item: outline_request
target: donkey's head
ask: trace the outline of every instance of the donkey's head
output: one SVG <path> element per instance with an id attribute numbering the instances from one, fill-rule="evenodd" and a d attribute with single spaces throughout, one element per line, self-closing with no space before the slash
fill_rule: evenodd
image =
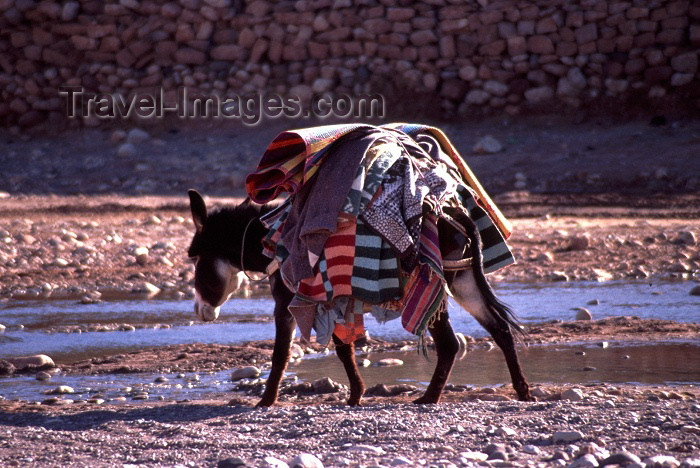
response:
<path id="1" fill-rule="evenodd" d="M 188 190 L 190 205 L 196 231 L 187 254 L 195 263 L 195 312 L 203 321 L 214 321 L 218 316 L 220 307 L 239 286 L 238 272 L 241 268 L 241 257 L 244 232 L 252 216 L 247 214 L 246 204 L 212 211 L 208 213 L 204 199 L 196 190 Z"/>

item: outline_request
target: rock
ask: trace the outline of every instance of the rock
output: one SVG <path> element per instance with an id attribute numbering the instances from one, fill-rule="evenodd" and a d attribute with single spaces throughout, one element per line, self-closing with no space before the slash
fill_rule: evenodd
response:
<path id="1" fill-rule="evenodd" d="M 497 139 L 490 135 L 486 135 L 479 140 L 474 146 L 471 150 L 476 154 L 494 154 L 499 152 L 503 150 L 503 146 Z"/>
<path id="2" fill-rule="evenodd" d="M 31 356 L 7 358 L 6 360 L 12 364 L 18 370 L 22 370 L 30 366 L 35 367 L 56 367 L 55 363 L 50 357 L 46 355 L 41 354 Z"/>
<path id="3" fill-rule="evenodd" d="M 567 468 L 595 468 L 599 466 L 598 462 L 594 455 L 590 454 L 586 454 L 582 456 L 575 459 L 572 463 L 567 466 Z"/>
<path id="4" fill-rule="evenodd" d="M 579 321 L 592 320 L 592 315 L 588 309 L 580 307 L 581 308 L 575 308 L 576 313 L 575 320 Z"/>
<path id="5" fill-rule="evenodd" d="M 663 455 L 659 455 L 647 458 L 643 462 L 646 468 L 675 468 L 679 467 L 680 463 L 677 459 L 671 456 Z"/>
<path id="6" fill-rule="evenodd" d="M 698 68 L 698 56 L 697 52 L 687 52 L 676 56 L 671 59 L 671 65 L 674 71 L 682 73 L 694 75 Z"/>
<path id="7" fill-rule="evenodd" d="M 547 86 L 541 86 L 539 87 L 531 88 L 525 91 L 524 95 L 526 100 L 530 103 L 535 104 L 541 103 L 549 100 L 553 98 L 555 93 L 551 87 Z"/>
<path id="8" fill-rule="evenodd" d="M 578 431 L 556 431 L 552 436 L 553 443 L 570 443 L 575 442 L 583 438 L 583 434 Z"/>
<path id="9" fill-rule="evenodd" d="M 137 149 L 133 144 L 129 143 L 125 143 L 120 145 L 117 151 L 117 155 L 120 157 L 127 158 L 135 157 L 138 153 Z"/>
<path id="10" fill-rule="evenodd" d="M 569 281 L 569 277 L 565 272 L 559 271 L 554 271 L 549 275 L 549 279 L 553 281 L 563 281 L 565 282 Z"/>
<path id="11" fill-rule="evenodd" d="M 381 447 L 379 447 L 363 444 L 357 444 L 359 445 L 353 445 L 349 446 L 346 450 L 350 452 L 361 453 L 369 453 L 377 456 L 382 455 L 386 453 Z"/>
<path id="12" fill-rule="evenodd" d="M 512 437 L 517 436 L 517 432 L 513 429 L 506 426 L 503 426 L 496 429 L 495 434 L 496 435 L 508 437 Z"/>
<path id="13" fill-rule="evenodd" d="M 394 358 L 386 358 L 380 360 L 375 363 L 376 366 L 401 366 L 405 363 L 402 360 Z"/>
<path id="14" fill-rule="evenodd" d="M 2 324 L 0 324 L 0 333 L 4 332 L 6 330 L 6 326 Z M 692 295 L 692 292 L 691 293 Z"/>
<path id="15" fill-rule="evenodd" d="M 488 80 L 483 84 L 483 89 L 490 94 L 496 96 L 505 96 L 508 92 L 509 89 L 507 85 L 498 81 L 494 80 Z"/>
<path id="16" fill-rule="evenodd" d="M 261 466 L 264 468 L 289 468 L 289 465 L 285 462 L 272 456 L 268 456 L 264 458 L 263 463 Z"/>
<path id="17" fill-rule="evenodd" d="M 460 457 L 467 463 L 471 463 L 469 462 L 475 463 L 482 462 L 488 459 L 489 455 L 485 453 L 469 451 L 470 452 L 460 452 Z"/>
<path id="18" fill-rule="evenodd" d="M 236 457 L 231 457 L 221 460 L 219 460 L 217 464 L 217 468 L 237 468 L 250 466 L 240 458 Z"/>
<path id="19" fill-rule="evenodd" d="M 4 359 L 0 359 L 0 376 L 6 376 L 11 375 L 15 373 L 16 369 L 14 365 L 8 361 Z"/>
<path id="20" fill-rule="evenodd" d="M 75 391 L 72 387 L 63 385 L 61 385 L 53 389 L 46 392 L 44 393 L 47 394 L 71 394 L 75 393 Z"/>
<path id="21" fill-rule="evenodd" d="M 561 399 L 571 401 L 579 401 L 583 400 L 584 396 L 582 390 L 575 388 L 571 388 L 573 389 L 568 389 L 562 392 L 561 393 Z"/>
<path id="22" fill-rule="evenodd" d="M 615 465 L 624 466 L 632 464 L 641 464 L 641 459 L 632 453 L 625 451 L 615 453 L 604 459 L 599 462 L 600 466 Z"/>
<path id="23" fill-rule="evenodd" d="M 503 450 L 496 450 L 489 454 L 487 460 L 500 460 L 507 461 L 508 457 L 507 453 Z"/>
<path id="24" fill-rule="evenodd" d="M 323 463 L 315 456 L 311 454 L 307 453 L 303 453 L 296 456 L 289 464 L 290 468 L 324 468 Z"/>
<path id="25" fill-rule="evenodd" d="M 161 289 L 146 280 L 139 285 L 135 286 L 132 290 L 132 293 L 138 294 L 142 294 L 148 297 L 154 296 L 160 293 Z"/>
<path id="26" fill-rule="evenodd" d="M 525 453 L 529 454 L 536 455 L 540 454 L 540 449 L 536 446 L 529 444 L 522 447 L 522 451 Z"/>
<path id="27" fill-rule="evenodd" d="M 39 372 L 38 372 L 35 377 L 37 381 L 47 381 L 51 379 L 51 374 L 47 372 L 43 371 Z"/>
<path id="28" fill-rule="evenodd" d="M 583 234 L 585 235 L 575 236 L 570 239 L 567 248 L 568 251 L 579 251 L 588 249 L 590 245 L 590 236 L 587 234 Z"/>
<path id="29" fill-rule="evenodd" d="M 295 343 L 291 345 L 291 350 L 290 359 L 296 360 L 299 359 L 303 358 L 305 354 L 303 349 L 297 344 Z"/>
<path id="30" fill-rule="evenodd" d="M 677 244 L 692 245 L 696 245 L 697 241 L 696 234 L 692 231 L 680 231 L 677 235 L 672 241 L 672 243 Z"/>
<path id="31" fill-rule="evenodd" d="M 325 377 L 312 382 L 312 387 L 315 393 L 325 394 L 328 393 L 335 393 L 339 391 L 341 387 L 341 385 L 335 382 L 331 378 Z"/>
<path id="32" fill-rule="evenodd" d="M 473 89 L 466 94 L 465 101 L 466 103 L 474 105 L 480 105 L 484 104 L 490 100 L 491 96 L 489 93 L 480 89 Z"/>
<path id="33" fill-rule="evenodd" d="M 691 289 L 689 294 L 693 296 L 700 296 L 700 284 L 699 284 L 697 285 L 696 285 Z"/>
<path id="34" fill-rule="evenodd" d="M 390 466 L 412 465 L 413 465 L 413 462 L 409 459 L 405 457 L 401 456 L 395 458 L 391 461 Z"/>
<path id="35" fill-rule="evenodd" d="M 146 265 L 148 261 L 149 255 L 149 249 L 146 247 L 140 246 L 142 247 L 137 247 L 134 252 L 135 259 L 138 264 L 142 266 Z"/>
<path id="36" fill-rule="evenodd" d="M 687 458 L 680 464 L 680 468 L 699 468 L 700 466 L 700 458 Z"/>
<path id="37" fill-rule="evenodd" d="M 235 382 L 242 379 L 251 378 L 256 378 L 261 375 L 261 371 L 258 367 L 252 366 L 247 366 L 234 370 L 231 376 L 231 380 Z"/>

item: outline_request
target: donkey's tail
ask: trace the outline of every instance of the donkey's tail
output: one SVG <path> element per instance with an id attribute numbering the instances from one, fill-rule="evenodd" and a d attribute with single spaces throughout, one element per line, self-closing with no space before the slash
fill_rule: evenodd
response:
<path id="1" fill-rule="evenodd" d="M 477 227 L 473 220 L 466 213 L 461 212 L 459 217 L 462 225 L 465 229 L 470 241 L 470 247 L 472 258 L 472 266 L 475 280 L 489 312 L 497 323 L 507 326 L 511 331 L 523 336 L 525 332 L 514 311 L 511 307 L 498 298 L 486 277 L 483 266 L 483 260 L 481 236 Z"/>

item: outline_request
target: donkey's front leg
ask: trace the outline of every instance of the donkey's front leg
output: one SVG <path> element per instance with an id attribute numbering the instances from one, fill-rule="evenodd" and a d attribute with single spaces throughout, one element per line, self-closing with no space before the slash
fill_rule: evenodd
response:
<path id="1" fill-rule="evenodd" d="M 423 396 L 415 400 L 414 403 L 419 404 L 423 404 L 438 403 L 451 372 L 459 349 L 459 343 L 451 326 L 447 311 L 444 311 L 429 329 L 430 333 L 433 338 L 437 353 L 438 361 L 429 385 Z"/>
<path id="2" fill-rule="evenodd" d="M 275 303 L 274 315 L 276 331 L 272 357 L 272 364 L 270 372 L 262 398 L 256 406 L 261 407 L 267 407 L 272 405 L 277 401 L 280 383 L 282 379 L 291 354 L 290 348 L 296 323 L 295 319 L 288 310 L 288 306 L 294 296 L 286 287 L 277 272 L 270 277 L 271 290 Z"/>
<path id="3" fill-rule="evenodd" d="M 350 396 L 347 402 L 349 406 L 360 406 L 362 397 L 365 390 L 365 386 L 356 363 L 355 354 L 354 343 L 346 344 L 333 333 L 333 338 L 336 348 L 336 353 L 343 364 L 349 380 L 350 386 Z"/>

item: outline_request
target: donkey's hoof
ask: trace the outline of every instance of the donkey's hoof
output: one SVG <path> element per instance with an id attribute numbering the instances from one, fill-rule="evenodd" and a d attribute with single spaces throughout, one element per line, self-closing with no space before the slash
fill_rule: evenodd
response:
<path id="1" fill-rule="evenodd" d="M 358 406 L 362 406 L 361 398 L 349 398 L 347 401 L 347 405 L 353 407 Z"/>
<path id="2" fill-rule="evenodd" d="M 529 392 L 527 394 L 523 395 L 519 395 L 519 400 L 521 401 L 525 401 L 534 402 L 538 401 L 536 397 L 532 396 Z"/>
<path id="3" fill-rule="evenodd" d="M 276 400 L 277 399 L 271 398 L 262 398 L 256 405 L 256 407 L 269 407 L 275 404 Z"/>
<path id="4" fill-rule="evenodd" d="M 441 398 L 437 397 L 430 397 L 425 395 L 412 401 L 415 404 L 437 404 Z"/>

